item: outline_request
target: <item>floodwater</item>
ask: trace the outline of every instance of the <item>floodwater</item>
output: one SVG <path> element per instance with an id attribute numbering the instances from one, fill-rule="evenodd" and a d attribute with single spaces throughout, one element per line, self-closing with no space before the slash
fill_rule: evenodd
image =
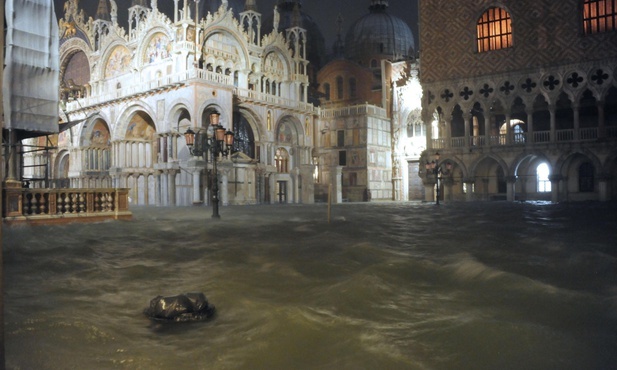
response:
<path id="1" fill-rule="evenodd" d="M 544 204 L 495 202 L 467 204 L 371 203 L 333 205 L 331 223 L 327 223 L 327 205 L 222 207 L 220 220 L 211 220 L 209 207 L 175 208 L 135 208 L 133 221 L 30 227 L 4 228 L 6 351 L 7 369 L 285 369 L 543 369 L 617 369 L 617 203 Z M 142 314 L 152 297 L 202 291 L 217 308 L 217 315 L 208 322 L 155 324 Z"/>

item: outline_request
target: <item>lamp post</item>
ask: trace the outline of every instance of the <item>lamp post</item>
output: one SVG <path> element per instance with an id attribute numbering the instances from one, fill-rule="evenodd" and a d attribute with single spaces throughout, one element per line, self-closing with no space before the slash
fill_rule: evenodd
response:
<path id="1" fill-rule="evenodd" d="M 428 175 L 430 173 L 434 175 L 436 179 L 436 205 L 440 205 L 440 186 L 441 188 L 440 180 L 443 180 L 442 175 L 447 175 L 452 168 L 452 164 L 450 162 L 446 162 L 446 169 L 444 170 L 442 165 L 439 164 L 440 155 L 438 151 L 435 154 L 435 160 L 430 162 L 426 161 L 425 167 Z"/>
<path id="2" fill-rule="evenodd" d="M 217 160 L 220 155 L 226 156 L 231 153 L 234 140 L 234 133 L 226 129 L 219 124 L 220 115 L 217 111 L 213 111 L 210 115 L 210 126 L 212 127 L 213 133 L 211 138 L 206 130 L 203 134 L 200 132 L 195 132 L 189 127 L 184 134 L 187 146 L 192 155 L 197 156 L 204 156 L 207 164 L 207 154 L 209 151 L 212 155 L 213 175 L 211 200 L 213 207 L 212 218 L 220 218 L 219 211 L 219 194 L 218 181 Z"/>

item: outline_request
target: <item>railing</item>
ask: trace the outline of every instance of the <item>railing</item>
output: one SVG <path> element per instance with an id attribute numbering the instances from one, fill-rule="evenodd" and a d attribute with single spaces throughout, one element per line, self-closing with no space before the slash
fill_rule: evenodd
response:
<path id="1" fill-rule="evenodd" d="M 598 128 L 584 128 L 580 130 L 580 139 L 583 140 L 596 140 L 598 137 Z"/>
<path id="2" fill-rule="evenodd" d="M 382 117 L 386 117 L 386 110 L 382 108 L 369 104 L 361 104 L 352 106 L 336 108 L 328 108 L 326 104 L 322 109 L 322 118 L 332 118 L 364 114 L 374 116 Z"/>
<path id="3" fill-rule="evenodd" d="M 470 147 L 482 147 L 487 146 L 487 137 L 491 146 L 522 145 L 529 144 L 527 140 L 531 137 L 529 133 L 514 133 L 509 144 L 507 140 L 507 135 L 503 134 L 496 135 L 464 137 L 455 137 L 448 140 L 441 138 L 433 139 L 431 149 L 458 148 L 466 147 L 467 139 Z M 594 141 L 600 137 L 598 128 L 583 128 L 578 130 L 578 139 L 576 136 L 576 131 L 573 129 L 555 130 L 555 142 Z M 551 131 L 534 131 L 533 136 L 534 144 L 551 142 Z M 603 137 L 609 139 L 613 139 L 617 138 L 617 126 L 606 126 Z"/>
<path id="4" fill-rule="evenodd" d="M 534 142 L 537 143 L 550 142 L 550 131 L 535 131 L 537 132 L 533 132 L 534 138 Z"/>
<path id="5" fill-rule="evenodd" d="M 107 219 L 130 219 L 132 215 L 128 208 L 128 197 L 129 189 L 116 189 L 112 188 L 96 189 L 30 189 L 15 187 L 16 188 L 6 187 L 4 191 L 5 201 L 3 205 L 3 216 L 5 221 L 9 223 L 57 223 L 78 221 L 83 222 L 99 221 Z"/>
<path id="6" fill-rule="evenodd" d="M 556 139 L 561 142 L 564 141 L 570 141 L 574 140 L 574 130 L 572 129 L 568 129 L 564 130 L 557 130 L 556 133 Z"/>
<path id="7" fill-rule="evenodd" d="M 248 99 L 256 101 L 273 105 L 282 106 L 300 110 L 306 112 L 316 112 L 317 108 L 313 104 L 284 98 L 278 96 L 260 92 L 247 89 L 237 88 L 233 88 L 234 95 L 238 96 L 239 98 Z"/>

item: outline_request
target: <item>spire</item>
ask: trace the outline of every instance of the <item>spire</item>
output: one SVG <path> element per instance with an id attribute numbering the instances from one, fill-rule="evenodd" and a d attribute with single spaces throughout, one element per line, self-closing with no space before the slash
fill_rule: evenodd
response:
<path id="1" fill-rule="evenodd" d="M 109 8 L 108 4 L 108 0 L 99 0 L 97 11 L 95 18 L 96 19 L 100 20 L 111 21 Z"/>
<path id="2" fill-rule="evenodd" d="M 334 56 L 338 57 L 344 55 L 344 43 L 342 39 L 342 30 L 343 18 L 341 14 L 339 12 L 339 14 L 336 21 L 337 25 L 337 39 L 334 44 L 333 46 L 333 50 Z"/>
<path id="3" fill-rule="evenodd" d="M 256 12 L 258 11 L 257 7 L 256 0 L 246 0 L 244 11 L 252 11 Z"/>
<path id="4" fill-rule="evenodd" d="M 302 16 L 300 10 L 301 5 L 297 2 L 295 2 L 293 9 L 291 26 L 294 27 L 302 27 Z"/>

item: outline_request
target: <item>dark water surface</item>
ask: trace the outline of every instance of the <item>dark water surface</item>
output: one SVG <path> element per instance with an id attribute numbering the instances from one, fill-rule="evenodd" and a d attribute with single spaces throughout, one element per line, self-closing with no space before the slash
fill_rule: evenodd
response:
<path id="1" fill-rule="evenodd" d="M 133 221 L 58 226 L 4 228 L 6 351 L 8 369 L 381 369 L 617 369 L 617 203 L 554 204 L 492 203 L 441 205 L 395 203 L 334 205 L 331 224 L 326 221 L 326 205 L 230 207 L 221 208 L 222 220 L 212 221 L 210 208 L 135 208 Z M 219 313 L 209 322 L 155 325 L 141 313 L 154 296 L 204 291 Z"/>

